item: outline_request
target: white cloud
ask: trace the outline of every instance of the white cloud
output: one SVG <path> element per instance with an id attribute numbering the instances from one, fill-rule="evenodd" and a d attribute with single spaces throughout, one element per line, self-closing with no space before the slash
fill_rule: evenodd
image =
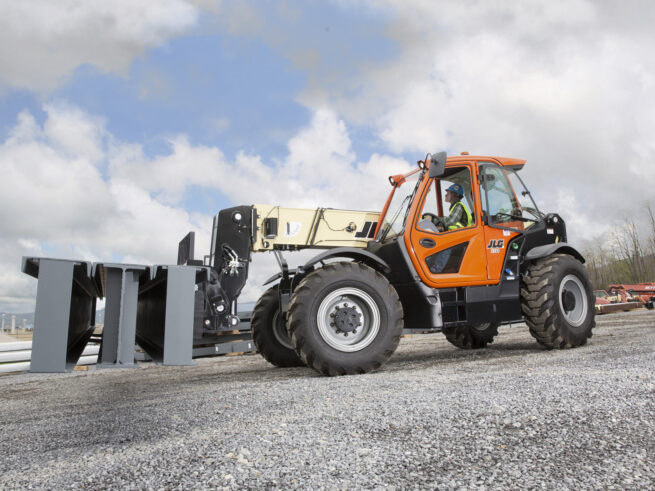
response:
<path id="1" fill-rule="evenodd" d="M 106 72 L 125 73 L 133 59 L 148 49 L 160 45 L 170 38 L 180 34 L 195 24 L 198 15 L 195 7 L 183 0 L 115 0 L 111 1 L 91 0 L 82 2 L 75 0 L 35 0 L 23 1 L 1 0 L 0 8 L 0 84 L 40 91 L 52 89 L 63 80 L 78 66 L 88 63 Z"/>
<path id="2" fill-rule="evenodd" d="M 284 206 L 327 207 L 375 210 L 381 208 L 390 189 L 386 179 L 389 175 L 410 170 L 409 164 L 401 159 L 375 154 L 366 161 L 357 161 L 345 123 L 333 112 L 324 108 L 316 111 L 312 121 L 289 140 L 287 157 L 280 162 L 266 163 L 259 156 L 239 153 L 231 163 L 218 147 L 192 145 L 184 134 L 170 139 L 170 153 L 154 158 L 146 157 L 140 144 L 119 141 L 106 130 L 103 120 L 63 102 L 44 104 L 45 121 L 40 125 L 28 111 L 21 112 L 7 139 L 0 144 L 0 165 L 3 175 L 0 185 L 0 219 L 4 225 L 0 244 L 0 308 L 22 309 L 33 300 L 37 283 L 19 272 L 21 255 L 30 255 L 149 264 L 175 262 L 178 241 L 190 230 L 196 231 L 196 255 L 200 257 L 209 250 L 212 216 L 219 210 L 207 210 L 203 213 L 188 213 L 183 206 L 183 198 L 198 188 L 204 188 L 222 195 L 234 204 L 272 203 Z M 273 258 L 255 257 L 250 284 L 243 294 L 243 301 L 254 301 L 262 291 L 261 284 L 275 269 Z"/>
<path id="3" fill-rule="evenodd" d="M 59 101 L 45 106 L 45 110 L 48 115 L 43 131 L 48 140 L 61 154 L 70 158 L 86 158 L 92 165 L 100 162 L 104 153 L 103 142 L 107 135 L 104 129 L 105 122 L 100 118 L 92 117 L 75 107 Z"/>
<path id="4" fill-rule="evenodd" d="M 215 187 L 223 179 L 227 164 L 221 151 L 214 147 L 192 146 L 185 135 L 180 135 L 168 140 L 172 151 L 168 154 L 151 160 L 145 157 L 142 147 L 137 144 L 128 145 L 120 144 L 115 147 L 109 159 L 109 171 L 112 176 L 134 182 L 144 189 L 152 192 L 156 192 L 162 201 L 173 204 L 179 203 L 188 187 L 192 185 L 208 187 Z"/>
<path id="5" fill-rule="evenodd" d="M 109 175 L 128 180 L 153 193 L 164 203 L 178 204 L 189 186 L 199 186 L 217 190 L 235 204 L 270 203 L 291 206 L 307 206 L 354 207 L 368 209 L 380 208 L 389 189 L 386 180 L 387 175 L 409 170 L 408 163 L 402 159 L 375 154 L 366 162 L 358 162 L 351 146 L 351 141 L 345 124 L 332 110 L 321 108 L 315 112 L 309 125 L 299 130 L 288 142 L 288 155 L 283 160 L 266 164 L 260 156 L 239 152 L 233 162 L 228 161 L 219 148 L 191 144 L 184 135 L 170 139 L 171 150 L 169 154 L 151 160 L 145 157 L 139 145 L 118 145 L 109 159 Z"/>
<path id="6" fill-rule="evenodd" d="M 618 226 L 625 216 L 643 208 L 638 203 L 651 199 L 655 181 L 655 97 L 655 59 L 650 51 L 655 42 L 655 3 L 640 0 L 627 5 L 586 0 L 509 0 L 504 2 L 427 0 L 332 0 L 348 21 L 358 21 L 376 40 L 384 35 L 394 44 L 393 48 L 381 40 L 379 50 L 357 50 L 358 34 L 342 30 L 340 40 L 331 39 L 320 21 L 297 11 L 306 8 L 296 4 L 293 10 L 266 9 L 276 21 L 260 23 L 260 29 L 250 31 L 247 20 L 263 10 L 257 2 L 238 2 L 237 6 L 251 14 L 230 16 L 234 3 L 222 3 L 222 28 L 234 34 L 256 37 L 287 56 L 295 68 L 304 72 L 308 83 L 296 99 L 318 114 L 327 107 L 351 128 L 362 128 L 377 135 L 379 153 L 423 155 L 427 152 L 444 149 L 453 154 L 466 150 L 472 154 L 495 155 L 528 159 L 523 175 L 540 206 L 548 211 L 559 211 L 570 224 L 569 236 L 572 241 Z M 304 163 L 301 185 L 292 179 L 284 179 L 294 197 L 304 188 L 322 200 L 320 189 L 306 185 L 312 174 L 323 171 Z M 350 156 L 338 152 L 338 127 L 332 127 L 336 133 L 326 136 L 335 152 L 330 158 L 337 166 L 341 157 L 347 163 Z M 307 29 L 322 33 L 299 45 L 295 36 Z M 310 134 L 305 137 L 306 148 L 291 148 L 291 154 L 311 154 Z M 561 200 L 564 195 L 575 196 L 575 209 Z M 339 49 L 343 41 L 352 43 L 353 49 Z M 298 25 L 312 18 L 313 26 Z"/>
<path id="7" fill-rule="evenodd" d="M 3 234 L 0 238 L 0 286 L 0 311 L 21 313 L 33 310 L 36 290 L 34 279 L 20 272 L 22 256 L 31 256 L 48 257 L 37 240 L 21 240 L 7 237 Z"/>
<path id="8" fill-rule="evenodd" d="M 0 181 L 0 221 L 3 231 L 0 241 L 0 305 L 19 309 L 22 304 L 33 301 L 36 283 L 20 273 L 20 256 L 25 255 L 48 256 L 110 261 L 117 257 L 127 262 L 170 263 L 176 258 L 177 241 L 190 230 L 197 229 L 199 244 L 208 244 L 210 216 L 190 215 L 183 208 L 171 206 L 150 195 L 147 190 L 120 177 L 104 174 L 111 155 L 134 147 L 117 143 L 105 129 L 102 121 L 64 103 L 45 104 L 46 121 L 40 126 L 28 111 L 21 112 L 7 139 L 0 144 L 0 167 L 3 177 Z"/>
<path id="9" fill-rule="evenodd" d="M 335 2 L 348 10 L 359 7 L 363 15 L 373 10 L 389 15 L 388 37 L 396 42 L 399 53 L 393 60 L 367 64 L 356 74 L 361 91 L 348 90 L 353 83 L 347 70 L 340 74 L 343 81 L 310 88 L 299 98 L 311 108 L 322 107 L 327 96 L 335 109 L 350 124 L 372 125 L 379 135 L 382 150 L 420 154 L 440 148 L 456 154 L 464 150 L 477 154 L 526 158 L 528 162 L 523 173 L 539 204 L 549 211 L 560 211 L 570 223 L 570 238 L 575 241 L 598 232 L 599 224 L 605 229 L 616 226 L 629 211 L 642 209 L 638 203 L 652 198 L 655 181 L 655 99 L 652 94 L 655 83 L 655 59 L 651 54 L 655 33 L 650 27 L 655 19 L 655 6 L 650 2 L 636 2 L 620 7 L 612 2 L 560 1 L 455 2 L 418 0 L 409 2 Z M 564 195 L 575 196 L 575 208 L 557 198 Z"/>
<path id="10" fill-rule="evenodd" d="M 97 216 L 111 216 L 113 212 L 112 200 L 96 164 L 101 151 L 97 134 L 102 131 L 90 121 L 86 121 L 77 111 L 55 110 L 52 106 L 46 106 L 45 110 L 50 116 L 43 128 L 38 126 L 31 114 L 24 112 L 20 114 L 18 123 L 0 149 L 0 160 L 3 177 L 0 181 L 0 194 L 2 202 L 0 209 L 0 218 L 5 236 L 14 236 L 26 238 L 37 236 L 47 241 L 62 235 L 68 236 L 82 230 L 90 234 L 97 233 Z M 69 130 L 62 136 L 62 126 Z"/>

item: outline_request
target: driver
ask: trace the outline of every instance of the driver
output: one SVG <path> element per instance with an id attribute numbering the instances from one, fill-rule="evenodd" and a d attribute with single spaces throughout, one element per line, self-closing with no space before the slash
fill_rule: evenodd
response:
<path id="1" fill-rule="evenodd" d="M 445 201 L 450 203 L 449 214 L 447 217 L 438 217 L 434 222 L 440 231 L 449 230 L 453 230 L 471 225 L 472 221 L 472 217 L 470 212 L 462 200 L 464 193 L 463 187 L 459 184 L 453 183 L 446 191 Z"/>
<path id="2" fill-rule="evenodd" d="M 463 187 L 459 184 L 453 183 L 447 190 L 445 200 L 446 202 L 450 203 L 449 216 L 442 219 L 442 222 L 445 229 L 452 230 L 469 226 L 472 221 L 471 213 L 462 201 L 464 193 Z"/>

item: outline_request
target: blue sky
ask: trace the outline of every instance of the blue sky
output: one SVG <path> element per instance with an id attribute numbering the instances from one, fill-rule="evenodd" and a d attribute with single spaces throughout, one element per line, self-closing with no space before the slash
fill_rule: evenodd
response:
<path id="1" fill-rule="evenodd" d="M 49 255 L 142 262 L 165 262 L 174 257 L 178 239 L 195 229 L 199 249 L 208 245 L 211 216 L 224 206 L 265 201 L 284 205 L 379 209 L 389 191 L 385 176 L 405 170 L 427 152 L 442 150 L 527 158 L 524 177 L 541 207 L 564 215 L 576 241 L 609 233 L 632 209 L 603 199 L 617 188 L 629 189 L 635 203 L 650 200 L 655 182 L 655 97 L 655 62 L 651 54 L 653 7 L 647 2 L 633 2 L 620 9 L 608 4 L 578 0 L 565 1 L 451 2 L 337 0 L 331 1 L 125 0 L 88 2 L 33 0 L 18 3 L 0 0 L 0 165 L 4 178 L 0 186 L 0 217 L 4 225 L 0 245 L 0 309 L 19 310 L 32 304 L 36 284 L 17 270 L 21 255 Z M 253 264 L 254 283 L 269 274 L 270 264 Z M 247 293 L 256 298 L 258 287 Z"/>
<path id="2" fill-rule="evenodd" d="M 36 92 L 14 87 L 7 88 L 1 99 L 0 125 L 3 140 L 16 123 L 16 115 L 23 110 L 31 111 L 39 125 L 45 122 L 44 102 L 62 100 L 104 120 L 106 130 L 119 140 L 141 144 L 146 157 L 153 158 L 170 153 L 169 137 L 184 133 L 192 144 L 218 146 L 229 160 L 239 152 L 261 155 L 269 162 L 283 159 L 287 153 L 287 141 L 300 129 L 311 122 L 312 110 L 298 101 L 299 95 L 308 84 L 308 74 L 285 56 L 284 50 L 297 43 L 304 49 L 314 51 L 320 59 L 322 71 L 327 73 L 335 66 L 341 71 L 357 71 L 358 62 L 381 63 L 397 54 L 397 47 L 383 32 L 389 16 L 322 2 L 288 2 L 284 9 L 274 2 L 254 2 L 257 13 L 275 26 L 273 33 L 261 35 L 275 40 L 267 43 L 258 33 L 230 33 L 230 28 L 221 28 L 222 19 L 206 14 L 185 35 L 172 38 L 134 58 L 123 73 L 108 72 L 88 62 L 79 64 L 65 77 L 65 81 L 51 90 Z M 187 193 L 184 204 L 188 211 L 209 211 L 234 204 L 214 191 L 208 192 L 195 187 Z M 354 128 L 353 150 L 364 159 L 376 150 L 376 137 L 365 124 Z M 224 2 L 228 12 L 239 4 Z M 293 31 L 291 39 L 283 34 Z"/>
<path id="3" fill-rule="evenodd" d="M 89 63 L 82 63 L 66 76 L 66 82 L 46 92 L 36 92 L 14 87 L 6 88 L 0 101 L 3 109 L 0 122 L 5 138 L 20 110 L 27 108 L 42 122 L 45 116 L 41 108 L 43 101 L 62 98 L 90 113 L 102 115 L 107 121 L 107 129 L 116 137 L 124 140 L 144 142 L 149 155 L 167 152 L 157 144 L 163 135 L 186 133 L 198 144 L 220 144 L 228 155 L 243 149 L 281 159 L 286 153 L 285 142 L 296 130 L 309 122 L 312 112 L 296 99 L 309 82 L 307 73 L 293 64 L 283 52 L 288 43 L 298 43 L 319 54 L 324 72 L 334 67 L 355 72 L 359 61 L 382 62 L 397 53 L 395 43 L 383 35 L 385 17 L 365 14 L 322 2 L 288 2 L 303 9 L 291 19 L 284 19 L 271 2 L 260 2 L 261 14 L 276 24 L 276 30 L 285 31 L 282 21 L 295 31 L 292 40 L 282 39 L 270 44 L 256 35 L 231 34 L 214 25 L 214 21 L 200 19 L 197 26 L 186 35 L 171 39 L 133 59 L 124 73 L 107 72 Z"/>

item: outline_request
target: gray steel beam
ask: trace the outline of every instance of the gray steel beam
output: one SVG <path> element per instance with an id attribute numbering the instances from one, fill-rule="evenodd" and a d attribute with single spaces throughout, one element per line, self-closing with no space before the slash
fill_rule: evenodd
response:
<path id="1" fill-rule="evenodd" d="M 209 274 L 209 268 L 196 266 L 179 266 L 157 265 L 151 269 L 151 280 L 141 286 L 140 291 L 137 312 L 136 337 L 138 343 L 155 362 L 167 365 L 193 365 L 193 334 L 195 291 L 195 285 L 202 281 L 206 281 Z"/>
<path id="2" fill-rule="evenodd" d="M 196 269 L 192 267 L 176 266 L 167 266 L 168 276 L 166 296 L 166 316 L 165 320 L 163 365 L 192 365 L 194 307 L 195 301 Z"/>
<path id="3" fill-rule="evenodd" d="M 137 309 L 139 288 L 140 282 L 145 280 L 148 276 L 149 270 L 148 266 L 110 263 L 96 263 L 94 267 L 94 278 L 100 283 L 106 299 L 105 308 L 105 317 L 98 366 L 102 368 L 119 367 L 136 367 L 134 354 L 136 330 Z"/>
<path id="4" fill-rule="evenodd" d="M 64 372 L 71 369 L 77 362 L 93 330 L 93 313 L 98 291 L 90 276 L 92 263 L 77 261 L 45 258 L 23 257 L 22 264 L 22 271 L 38 279 L 30 372 Z"/>

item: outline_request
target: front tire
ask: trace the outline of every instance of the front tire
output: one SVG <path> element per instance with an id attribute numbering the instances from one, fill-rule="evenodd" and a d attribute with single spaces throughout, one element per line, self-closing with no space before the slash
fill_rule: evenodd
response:
<path id="1" fill-rule="evenodd" d="M 498 323 L 486 323 L 474 326 L 467 325 L 444 329 L 443 332 L 450 343 L 459 348 L 464 349 L 481 349 L 492 343 L 495 337 L 498 333 Z"/>
<path id="2" fill-rule="evenodd" d="M 584 345 L 592 335 L 592 331 L 595 326 L 595 300 L 592 287 L 582 263 L 568 254 L 556 254 L 538 260 L 528 267 L 527 274 L 522 281 L 521 296 L 522 310 L 531 333 L 539 343 L 548 348 L 571 348 Z"/>
<path id="3" fill-rule="evenodd" d="M 258 351 L 267 361 L 279 368 L 305 366 L 294 350 L 287 332 L 283 317 L 279 307 L 278 286 L 274 286 L 266 291 L 258 301 L 254 308 L 251 320 L 251 329 L 253 340 Z"/>
<path id="4" fill-rule="evenodd" d="M 385 277 L 368 266 L 353 262 L 340 262 L 329 264 L 307 275 L 297 287 L 290 302 L 288 326 L 292 344 L 300 357 L 306 364 L 321 373 L 329 376 L 366 373 L 379 368 L 388 360 L 398 346 L 403 327 L 403 311 L 397 293 Z"/>

